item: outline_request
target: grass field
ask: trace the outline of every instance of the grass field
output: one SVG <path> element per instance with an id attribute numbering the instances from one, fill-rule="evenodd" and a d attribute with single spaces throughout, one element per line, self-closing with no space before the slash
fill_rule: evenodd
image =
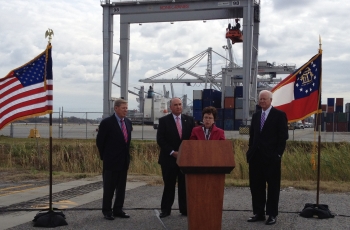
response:
<path id="1" fill-rule="evenodd" d="M 49 168 L 49 143 L 48 139 L 16 139 L 4 137 L 0 137 L 0 168 L 1 172 L 12 172 L 8 174 L 12 180 L 22 180 L 25 178 L 32 178 L 32 179 L 45 177 Z M 102 164 L 94 140 L 55 139 L 53 142 L 53 173 L 55 178 L 78 178 L 87 177 L 100 174 L 102 170 Z M 317 171 L 313 169 L 317 167 L 317 153 L 317 146 L 311 142 L 293 141 L 288 141 L 287 145 L 282 161 L 282 186 L 287 187 L 293 187 L 311 190 L 316 189 Z M 350 144 L 346 142 L 340 142 L 336 143 L 321 143 L 321 172 L 320 176 L 321 180 L 321 190 L 332 192 L 341 192 L 350 191 Z M 129 173 L 134 174 L 157 176 L 161 175 L 160 167 L 158 163 L 159 148 L 155 141 L 136 141 L 131 142 L 131 161 Z M 248 141 L 244 140 L 232 140 L 234 148 L 236 167 L 229 175 L 226 175 L 226 185 L 231 186 L 248 186 L 248 165 L 245 159 L 245 154 L 248 148 Z M 25 172 L 18 174 L 13 172 Z M 161 183 L 160 179 L 155 183 Z M 316 163 L 313 168 L 312 162 Z"/>

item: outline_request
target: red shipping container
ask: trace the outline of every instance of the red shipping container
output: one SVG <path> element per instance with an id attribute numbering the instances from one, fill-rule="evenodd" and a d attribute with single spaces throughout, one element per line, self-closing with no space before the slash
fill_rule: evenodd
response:
<path id="1" fill-rule="evenodd" d="M 323 104 L 321 105 L 322 111 L 327 111 L 327 105 L 326 104 Z"/>
<path id="2" fill-rule="evenodd" d="M 327 113 L 334 113 L 334 106 L 328 106 L 327 109 Z"/>
<path id="3" fill-rule="evenodd" d="M 336 131 L 336 124 L 333 123 L 328 123 L 327 121 L 326 126 L 326 132 L 333 132 L 333 130 Z M 334 124 L 334 128 L 333 129 L 333 124 Z"/>
<path id="4" fill-rule="evenodd" d="M 336 131 L 339 132 L 347 132 L 348 130 L 348 126 L 347 122 L 340 122 L 342 123 L 337 123 L 337 126 Z"/>
<path id="5" fill-rule="evenodd" d="M 233 109 L 234 107 L 234 97 L 225 97 L 224 100 L 224 108 L 229 108 Z"/>
<path id="6" fill-rule="evenodd" d="M 343 106 L 344 104 L 344 98 L 336 98 L 336 105 L 334 106 Z"/>

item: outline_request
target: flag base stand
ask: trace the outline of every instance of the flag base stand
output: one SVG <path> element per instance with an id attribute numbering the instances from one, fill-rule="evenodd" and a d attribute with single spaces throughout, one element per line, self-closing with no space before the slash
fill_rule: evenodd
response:
<path id="1" fill-rule="evenodd" d="M 328 205 L 324 204 L 316 204 L 306 203 L 303 210 L 301 211 L 299 215 L 306 218 L 316 218 L 321 219 L 334 218 L 335 215 L 329 210 Z"/>
<path id="2" fill-rule="evenodd" d="M 50 209 L 43 210 L 37 213 L 33 220 L 34 224 L 34 227 L 45 227 L 50 228 L 55 227 L 68 225 L 68 224 L 65 219 L 65 216 L 61 210 L 60 212 L 57 208 L 53 208 L 53 210 L 48 210 Z"/>

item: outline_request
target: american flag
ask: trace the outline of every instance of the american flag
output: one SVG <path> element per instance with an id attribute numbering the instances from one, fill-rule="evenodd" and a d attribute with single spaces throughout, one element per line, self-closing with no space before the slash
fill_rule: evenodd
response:
<path id="1" fill-rule="evenodd" d="M 299 69 L 287 77 L 272 89 L 273 96 L 272 105 L 276 108 L 281 110 L 285 112 L 287 116 L 288 121 L 290 122 L 302 120 L 314 114 L 319 112 L 320 108 L 319 109 L 321 91 L 322 63 L 322 54 L 321 52 L 313 57 Z"/>
<path id="2" fill-rule="evenodd" d="M 20 67 L 13 70 L 6 76 L 0 80 L 0 129 L 14 121 L 36 116 L 52 113 L 53 107 L 53 86 L 52 65 L 51 50 L 52 46 L 48 45 L 47 49 L 32 60 Z"/>

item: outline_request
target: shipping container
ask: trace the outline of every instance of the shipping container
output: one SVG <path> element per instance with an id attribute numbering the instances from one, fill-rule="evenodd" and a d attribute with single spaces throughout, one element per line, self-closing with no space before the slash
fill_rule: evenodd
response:
<path id="1" fill-rule="evenodd" d="M 336 98 L 336 102 L 335 106 L 343 106 L 344 104 L 344 98 Z"/>
<path id="2" fill-rule="evenodd" d="M 335 105 L 335 99 L 333 98 L 327 98 L 327 106 L 330 106 L 334 107 Z"/>
<path id="3" fill-rule="evenodd" d="M 235 112 L 235 119 L 243 119 L 243 109 L 237 109 L 236 107 Z"/>
<path id="4" fill-rule="evenodd" d="M 194 120 L 198 121 L 202 121 L 202 110 L 193 110 L 193 114 Z"/>
<path id="5" fill-rule="evenodd" d="M 202 94 L 202 99 L 205 100 L 210 100 L 214 99 L 212 97 L 212 95 L 214 91 L 214 89 L 203 89 Z"/>
<path id="6" fill-rule="evenodd" d="M 334 106 L 327 106 L 327 113 L 334 113 Z"/>
<path id="7" fill-rule="evenodd" d="M 224 95 L 226 97 L 234 97 L 234 90 L 233 86 L 225 86 L 225 90 Z"/>
<path id="8" fill-rule="evenodd" d="M 327 111 L 327 105 L 326 104 L 323 104 L 321 105 L 322 111 Z"/>
<path id="9" fill-rule="evenodd" d="M 243 86 L 236 86 L 234 92 L 234 97 L 243 97 Z"/>
<path id="10" fill-rule="evenodd" d="M 223 120 L 215 120 L 215 125 L 219 128 L 224 129 Z"/>
<path id="11" fill-rule="evenodd" d="M 224 100 L 224 108 L 229 108 L 233 109 L 234 108 L 234 104 L 235 98 L 233 97 L 225 97 Z"/>
<path id="12" fill-rule="evenodd" d="M 337 127 L 336 131 L 339 132 L 347 132 L 348 130 L 348 125 L 345 121 L 345 123 L 337 123 L 336 126 Z"/>
<path id="13" fill-rule="evenodd" d="M 235 113 L 234 109 L 224 109 L 224 117 L 225 121 L 227 119 L 234 119 L 235 118 L 234 115 L 234 111 Z"/>
<path id="14" fill-rule="evenodd" d="M 213 106 L 216 108 L 221 108 L 222 94 L 222 92 L 220 91 L 214 90 L 212 94 L 213 103 L 212 107 Z"/>
<path id="15" fill-rule="evenodd" d="M 210 106 L 214 106 L 214 101 L 213 100 L 209 100 L 203 99 L 202 102 L 202 108 L 204 108 Z"/>
<path id="16" fill-rule="evenodd" d="M 346 103 L 345 106 L 345 112 L 349 113 L 350 111 L 350 103 Z"/>
<path id="17" fill-rule="evenodd" d="M 233 130 L 234 126 L 234 120 L 232 119 L 225 119 L 224 122 L 224 130 L 228 130 L 229 131 Z"/>
<path id="18" fill-rule="evenodd" d="M 234 122 L 234 130 L 239 130 L 239 128 L 241 125 L 245 125 L 243 123 L 243 120 L 237 119 L 235 119 Z"/>
<path id="19" fill-rule="evenodd" d="M 201 100 L 202 98 L 202 90 L 193 90 L 193 100 Z"/>
<path id="20" fill-rule="evenodd" d="M 333 122 L 334 120 L 333 121 L 334 117 L 334 113 L 326 113 L 326 117 L 325 121 L 329 123 L 329 122 Z"/>
<path id="21" fill-rule="evenodd" d="M 348 122 L 347 121 L 347 114 L 345 113 L 336 113 L 335 116 L 335 122 L 340 123 Z"/>
<path id="22" fill-rule="evenodd" d="M 335 112 L 338 113 L 343 113 L 343 106 L 342 105 L 340 106 L 336 106 L 335 108 Z"/>
<path id="23" fill-rule="evenodd" d="M 193 109 L 196 110 L 202 110 L 202 100 L 198 99 L 194 99 L 193 102 Z"/>
<path id="24" fill-rule="evenodd" d="M 334 131 L 335 133 L 336 129 L 335 123 L 326 122 L 326 132 L 333 132 Z"/>
<path id="25" fill-rule="evenodd" d="M 239 109 L 238 108 L 240 109 L 243 108 L 243 98 L 235 98 L 235 108 Z"/>
<path id="26" fill-rule="evenodd" d="M 223 120 L 224 119 L 224 115 L 223 115 L 224 113 L 224 109 L 219 108 L 218 107 L 217 112 L 216 120 Z"/>

